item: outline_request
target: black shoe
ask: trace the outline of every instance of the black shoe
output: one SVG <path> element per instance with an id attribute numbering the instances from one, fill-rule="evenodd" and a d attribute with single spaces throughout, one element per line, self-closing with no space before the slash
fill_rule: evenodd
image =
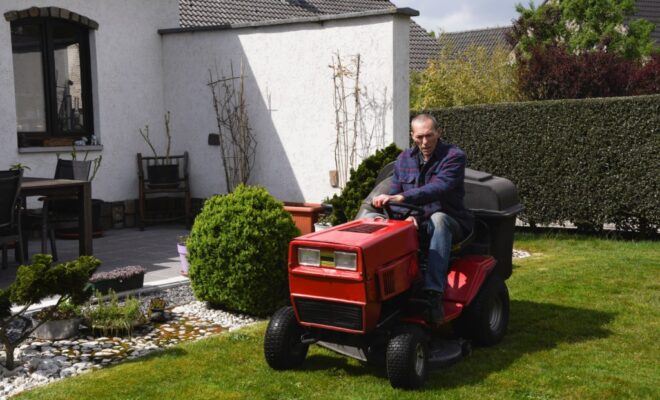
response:
<path id="1" fill-rule="evenodd" d="M 429 305 L 429 322 L 437 324 L 443 322 L 444 318 L 443 296 L 443 292 L 431 291 L 427 291 L 426 294 Z"/>

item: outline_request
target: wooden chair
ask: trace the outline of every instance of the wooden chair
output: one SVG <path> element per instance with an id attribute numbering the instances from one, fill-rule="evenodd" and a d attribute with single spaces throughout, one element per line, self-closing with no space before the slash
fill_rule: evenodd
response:
<path id="1" fill-rule="evenodd" d="M 8 259 L 7 252 L 10 244 L 15 248 L 15 256 L 17 261 L 22 264 L 24 262 L 22 245 L 21 218 L 19 196 L 22 178 L 22 170 L 12 170 L 8 171 L 0 171 L 0 245 L 2 248 L 2 269 L 6 269 L 8 264 Z"/>
<path id="2" fill-rule="evenodd" d="M 188 171 L 188 153 L 184 151 L 184 154 L 166 157 L 143 157 L 141 153 L 137 153 L 139 189 L 138 209 L 140 230 L 144 230 L 145 224 L 151 223 L 184 220 L 187 227 L 191 225 L 191 208 L 190 187 Z M 183 196 L 183 208 L 181 212 L 148 209 L 150 197 L 158 197 L 173 197 L 179 195 Z"/>
<path id="3" fill-rule="evenodd" d="M 50 240 L 51 252 L 54 261 L 58 261 L 58 257 L 56 245 L 55 229 L 60 229 L 68 226 L 78 221 L 78 207 L 76 198 L 55 196 L 57 197 L 42 197 L 38 199 L 43 202 L 42 208 L 38 210 L 26 210 L 24 221 L 24 227 L 28 230 L 40 230 L 41 234 L 41 253 L 47 253 L 47 241 Z M 54 179 L 88 180 L 90 171 L 92 164 L 92 160 L 72 160 L 58 159 L 55 170 Z M 28 254 L 28 244 L 27 237 L 24 237 L 23 245 L 24 257 L 27 258 Z"/>

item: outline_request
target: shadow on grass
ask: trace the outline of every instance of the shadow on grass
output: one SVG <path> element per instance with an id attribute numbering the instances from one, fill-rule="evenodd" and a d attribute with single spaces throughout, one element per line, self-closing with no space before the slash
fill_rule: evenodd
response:
<path id="1" fill-rule="evenodd" d="M 426 388 L 448 388 L 474 384 L 480 382 L 493 372 L 504 370 L 516 360 L 526 354 L 549 350 L 561 344 L 571 344 L 606 338 L 612 333 L 604 327 L 614 319 L 615 313 L 569 307 L 552 304 L 513 300 L 510 306 L 510 320 L 507 334 L 501 343 L 491 348 L 476 348 L 471 356 L 450 367 L 432 372 L 427 382 Z"/>
<path id="2" fill-rule="evenodd" d="M 504 370 L 523 355 L 552 349 L 561 344 L 579 343 L 608 337 L 611 332 L 604 327 L 615 318 L 613 313 L 569 307 L 552 304 L 513 300 L 511 304 L 510 321 L 507 335 L 501 343 L 491 348 L 475 348 L 472 355 L 449 367 L 431 371 L 425 389 L 435 389 L 457 387 L 478 383 L 494 372 Z M 384 366 L 375 366 L 364 364 L 357 365 L 349 363 L 348 358 L 340 355 L 315 354 L 308 357 L 301 369 L 309 371 L 326 371 L 339 370 L 344 375 L 353 376 L 372 375 L 388 380 Z"/>

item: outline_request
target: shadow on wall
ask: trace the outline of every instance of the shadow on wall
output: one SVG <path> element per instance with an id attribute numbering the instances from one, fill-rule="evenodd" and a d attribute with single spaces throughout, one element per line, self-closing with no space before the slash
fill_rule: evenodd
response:
<path id="1" fill-rule="evenodd" d="M 246 78 L 246 91 L 251 125 L 257 142 L 256 157 L 252 175 L 249 182 L 264 186 L 274 196 L 280 200 L 287 201 L 302 202 L 304 198 L 301 188 L 289 159 L 285 146 L 274 124 L 272 114 L 275 110 L 262 93 L 269 96 L 267 87 L 260 91 L 248 58 L 242 52 Z M 262 172 L 267 170 L 276 171 L 277 181 L 264 181 L 264 175 L 269 175 Z M 288 79 L 282 75 L 281 79 Z"/>
<path id="2" fill-rule="evenodd" d="M 299 201 L 303 196 L 283 143 L 273 122 L 269 105 L 259 89 L 253 70 L 237 35 L 229 31 L 179 33 L 165 36 L 165 59 L 166 107 L 178 116 L 172 119 L 176 126 L 176 132 L 182 132 L 181 143 L 187 143 L 191 153 L 191 177 L 193 196 L 208 197 L 215 193 L 225 193 L 227 188 L 220 146 L 210 146 L 207 141 L 207 133 L 218 133 L 217 121 L 213 106 L 211 89 L 208 85 L 209 81 L 221 77 L 239 77 L 243 61 L 245 80 L 245 93 L 249 122 L 256 144 L 256 155 L 248 183 L 264 186 L 272 194 L 280 200 Z M 277 181 L 264 180 L 263 170 L 276 171 Z M 240 85 L 240 80 L 235 79 L 236 88 Z"/>

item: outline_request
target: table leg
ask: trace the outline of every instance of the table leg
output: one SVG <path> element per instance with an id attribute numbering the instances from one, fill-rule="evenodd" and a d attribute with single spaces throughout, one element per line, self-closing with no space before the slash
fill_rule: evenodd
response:
<path id="1" fill-rule="evenodd" d="M 79 255 L 93 255 L 92 232 L 92 217 L 91 194 L 91 182 L 84 182 L 81 186 L 78 192 L 79 214 Z"/>

